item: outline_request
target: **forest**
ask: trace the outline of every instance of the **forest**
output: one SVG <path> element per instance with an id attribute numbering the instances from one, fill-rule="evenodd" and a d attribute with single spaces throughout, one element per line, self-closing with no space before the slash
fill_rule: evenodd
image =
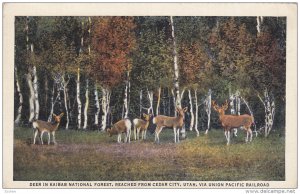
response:
<path id="1" fill-rule="evenodd" d="M 257 129 L 266 136 L 270 133 L 271 129 L 285 129 L 286 53 L 286 17 L 141 17 L 57 17 L 29 17 L 15 17 L 15 84 L 14 109 L 16 126 L 27 126 L 35 119 L 51 121 L 52 113 L 58 114 L 64 111 L 65 115 L 62 120 L 61 129 L 86 130 L 94 130 L 103 131 L 121 118 L 141 118 L 143 113 L 151 113 L 155 116 L 160 114 L 174 116 L 176 106 L 189 107 L 185 117 L 185 128 L 198 131 L 204 131 L 210 128 L 221 128 L 216 111 L 211 110 L 211 98 L 221 105 L 227 99 L 230 105 L 228 114 L 250 114 L 254 116 Z"/>
<path id="2" fill-rule="evenodd" d="M 111 180 L 136 181 L 171 181 L 284 181 L 286 176 L 285 171 L 286 95 L 286 17 L 251 17 L 141 16 L 137 17 L 95 16 L 57 16 L 53 17 L 15 16 L 14 91 L 14 137 L 13 160 L 13 179 L 17 181 L 107 181 Z M 153 143 L 155 126 L 151 117 L 146 139 L 134 141 L 133 136 L 130 144 L 117 143 L 115 136 L 109 138 L 110 127 L 121 119 L 128 118 L 132 121 L 137 118 L 144 118 L 143 114 L 175 116 L 177 107 L 185 111 L 184 115 L 183 126 L 180 132 L 180 143 L 173 143 L 173 130 L 164 129 L 158 144 Z M 218 113 L 214 110 L 218 106 L 227 108 L 225 115 L 240 115 L 247 114 L 254 117 L 253 138 L 252 143 L 245 143 L 245 134 L 239 130 L 230 145 L 226 147 L 224 135 Z M 58 123 L 57 143 L 46 145 L 35 144 L 33 129 L 37 124 L 37 120 Z"/>

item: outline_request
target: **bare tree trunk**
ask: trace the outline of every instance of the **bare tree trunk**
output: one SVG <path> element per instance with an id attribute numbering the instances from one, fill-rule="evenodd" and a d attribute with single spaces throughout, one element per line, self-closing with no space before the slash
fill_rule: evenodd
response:
<path id="1" fill-rule="evenodd" d="M 48 122 L 51 122 L 52 116 L 52 115 L 54 112 L 54 107 L 57 101 L 60 97 L 60 89 L 61 88 L 57 87 L 57 95 L 54 101 L 54 97 L 55 92 L 54 88 L 54 84 L 53 87 L 51 101 L 51 108 L 50 113 L 48 117 Z"/>
<path id="2" fill-rule="evenodd" d="M 30 109 L 29 122 L 32 122 L 35 115 L 34 99 L 34 91 L 32 81 L 32 77 L 31 73 L 28 73 L 26 79 L 27 77 L 27 81 L 29 89 L 29 107 Z"/>
<path id="3" fill-rule="evenodd" d="M 208 120 L 207 123 L 207 128 L 205 134 L 207 134 L 210 127 L 210 122 L 211 118 L 210 120 L 211 114 L 211 89 L 209 89 L 208 94 L 205 100 L 205 108 L 207 115 Z"/>
<path id="4" fill-rule="evenodd" d="M 263 21 L 263 17 L 261 16 L 257 16 L 257 27 L 256 25 L 258 36 L 260 34 L 261 30 L 261 26 Z"/>
<path id="5" fill-rule="evenodd" d="M 158 89 L 158 99 L 156 109 L 156 115 L 159 115 L 160 114 L 159 110 L 161 97 L 161 85 Z"/>
<path id="6" fill-rule="evenodd" d="M 67 99 L 68 95 L 67 94 L 67 86 L 69 82 L 70 79 L 67 80 L 69 81 L 66 81 L 65 76 L 64 74 L 62 77 L 63 84 L 64 98 L 65 110 L 66 114 L 66 118 L 67 122 L 65 128 L 67 131 L 69 128 L 69 123 L 70 121 L 68 104 Z"/>
<path id="7" fill-rule="evenodd" d="M 88 114 L 89 98 L 89 82 L 87 78 L 86 81 L 86 87 L 85 98 L 86 98 L 84 110 L 84 122 L 83 129 L 87 130 L 85 129 L 87 129 L 88 118 Z"/>
<path id="8" fill-rule="evenodd" d="M 140 119 L 142 116 L 142 104 L 143 92 L 141 89 L 140 91 L 139 103 L 140 105 Z"/>
<path id="9" fill-rule="evenodd" d="M 80 97 L 80 69 L 78 66 L 77 75 L 77 80 L 76 85 L 77 83 L 76 95 L 77 99 L 78 111 L 78 123 L 77 128 L 80 129 L 81 129 L 81 111 L 82 105 Z"/>
<path id="10" fill-rule="evenodd" d="M 153 91 L 149 91 L 147 88 L 148 100 L 149 98 L 150 108 L 147 110 L 149 110 L 148 113 L 154 114 L 153 107 Z"/>
<path id="11" fill-rule="evenodd" d="M 274 123 L 275 111 L 275 103 L 274 99 L 270 97 L 268 92 L 267 89 L 264 92 L 264 101 L 258 94 L 258 96 L 260 100 L 263 104 L 265 109 L 265 137 L 267 137 L 272 129 L 273 123 Z"/>
<path id="12" fill-rule="evenodd" d="M 236 115 L 236 110 L 235 101 L 236 97 L 235 99 L 235 94 L 231 93 L 231 88 L 229 91 L 229 99 L 230 103 L 229 101 L 230 112 L 232 115 Z M 233 130 L 234 132 L 233 131 L 234 136 L 237 136 L 237 128 L 233 128 Z"/>
<path id="13" fill-rule="evenodd" d="M 35 119 L 38 120 L 39 116 L 39 109 L 40 109 L 38 97 L 38 86 L 37 75 L 36 66 L 33 66 L 33 83 L 34 95 L 35 111 Z"/>
<path id="14" fill-rule="evenodd" d="M 197 138 L 199 136 L 198 123 L 198 102 L 197 93 L 197 89 L 195 89 L 195 130 L 197 134 Z"/>
<path id="15" fill-rule="evenodd" d="M 109 111 L 109 107 L 111 92 L 107 89 L 106 88 L 102 88 L 102 112 L 103 110 L 102 121 L 101 130 L 104 131 L 105 131 L 107 124 L 107 116 Z"/>
<path id="16" fill-rule="evenodd" d="M 194 127 L 194 118 L 193 107 L 193 103 L 192 98 L 191 91 L 189 88 L 188 93 L 189 98 L 190 110 L 191 117 L 190 124 L 190 129 L 188 130 L 192 131 Z"/>
<path id="17" fill-rule="evenodd" d="M 128 104 L 128 97 L 129 81 L 129 72 L 127 72 L 127 80 L 125 86 L 124 98 L 123 99 L 124 105 L 123 103 L 124 110 L 124 114 L 123 118 L 128 118 L 128 114 L 129 110 L 127 109 L 129 109 Z"/>
<path id="18" fill-rule="evenodd" d="M 100 106 L 99 100 L 97 87 L 95 82 L 94 94 L 95 96 L 95 104 L 96 108 L 95 117 L 95 123 L 94 123 L 97 127 L 99 123 L 99 121 Z"/>
<path id="19" fill-rule="evenodd" d="M 14 122 L 18 125 L 20 122 L 22 110 L 23 104 L 23 96 L 21 92 L 21 87 L 20 89 L 19 81 L 17 73 L 17 69 L 15 66 L 15 79 L 16 87 L 19 98 L 19 105 L 16 118 Z"/>
<path id="20" fill-rule="evenodd" d="M 181 106 L 181 98 L 179 88 L 179 73 L 178 62 L 178 58 L 176 48 L 175 30 L 174 27 L 173 18 L 174 17 L 170 16 L 172 32 L 173 45 L 173 49 L 174 65 L 174 82 L 175 96 L 176 102 L 175 107 L 183 108 Z M 182 127 L 181 131 L 180 131 L 182 138 L 185 138 L 186 136 L 186 132 L 185 127 Z"/>
<path id="21" fill-rule="evenodd" d="M 174 110 L 174 116 L 176 117 L 177 116 L 176 105 L 176 99 L 173 88 L 171 91 L 171 93 L 173 98 Z"/>

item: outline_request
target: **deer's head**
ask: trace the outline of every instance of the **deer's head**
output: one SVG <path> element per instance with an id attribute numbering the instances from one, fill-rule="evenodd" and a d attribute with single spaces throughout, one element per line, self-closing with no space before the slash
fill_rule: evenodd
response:
<path id="1" fill-rule="evenodd" d="M 53 117 L 56 123 L 60 123 L 61 119 L 64 114 L 65 113 L 61 113 L 61 114 L 57 116 L 57 115 L 53 113 Z"/>
<path id="2" fill-rule="evenodd" d="M 143 116 L 146 121 L 149 121 L 152 115 L 153 114 L 147 114 L 143 113 Z"/>
<path id="3" fill-rule="evenodd" d="M 225 103 L 220 107 L 218 106 L 214 100 L 212 100 L 212 105 L 213 109 L 221 115 L 224 115 L 226 110 L 228 109 L 228 103 L 226 99 Z"/>
<path id="4" fill-rule="evenodd" d="M 182 109 L 177 107 L 176 109 L 176 113 L 177 112 L 179 116 L 184 117 L 184 113 L 187 111 L 188 107 L 186 107 Z"/>

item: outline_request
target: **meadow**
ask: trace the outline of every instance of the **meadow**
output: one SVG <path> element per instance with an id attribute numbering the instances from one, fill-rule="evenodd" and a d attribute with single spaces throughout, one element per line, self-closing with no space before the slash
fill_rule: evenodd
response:
<path id="1" fill-rule="evenodd" d="M 147 132 L 147 140 L 133 141 L 129 143 L 117 143 L 117 136 L 109 137 L 106 133 L 95 131 L 59 130 L 56 133 L 56 140 L 58 144 L 44 145 L 32 145 L 33 132 L 31 128 L 16 127 L 14 131 L 13 176 L 15 181 L 138 181 L 242 181 L 285 181 L 285 139 L 283 130 L 278 130 L 270 134 L 267 139 L 261 136 L 255 137 L 251 143 L 244 143 L 245 132 L 238 131 L 238 136 L 231 141 L 231 145 L 227 146 L 223 130 L 212 130 L 206 135 L 202 132 L 198 138 L 194 131 L 186 133 L 188 138 L 174 145 L 173 130 L 169 129 L 162 131 L 159 144 L 154 144 L 154 134 Z M 47 142 L 48 135 L 44 135 L 44 142 Z"/>

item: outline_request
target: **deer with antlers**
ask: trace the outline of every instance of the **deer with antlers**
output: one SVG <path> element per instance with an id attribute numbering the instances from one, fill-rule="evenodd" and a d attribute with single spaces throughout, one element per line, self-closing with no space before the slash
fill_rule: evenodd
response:
<path id="1" fill-rule="evenodd" d="M 234 128 L 238 128 L 242 127 L 246 130 L 247 134 L 246 141 L 247 143 L 249 140 L 249 135 L 250 137 L 250 143 L 252 140 L 252 131 L 250 127 L 254 122 L 254 117 L 247 114 L 241 115 L 225 115 L 225 112 L 228 108 L 228 103 L 226 99 L 225 105 L 224 103 L 220 108 L 216 103 L 216 102 L 212 100 L 212 106 L 217 113 L 218 111 L 220 122 L 221 120 L 221 124 L 224 129 L 225 136 L 227 140 L 227 145 L 231 144 L 230 143 L 230 134 L 232 129 Z"/>
<path id="2" fill-rule="evenodd" d="M 52 132 L 53 139 L 53 143 L 56 144 L 55 137 L 55 133 L 59 126 L 61 119 L 64 114 L 65 113 L 61 113 L 60 115 L 53 114 L 54 121 L 53 123 L 40 120 L 33 121 L 32 125 L 35 131 L 34 136 L 34 140 L 33 144 L 35 144 L 38 133 L 40 133 L 40 136 L 41 144 L 43 144 L 43 139 L 42 139 L 44 132 L 47 132 L 48 134 L 48 146 L 50 143 L 50 135 Z"/>
<path id="3" fill-rule="evenodd" d="M 159 135 L 163 128 L 166 127 L 172 127 L 174 131 L 174 143 L 179 142 L 179 129 L 182 129 L 184 122 L 184 115 L 187 110 L 187 107 L 183 108 L 185 109 L 177 108 L 176 109 L 177 114 L 178 112 L 178 116 L 176 117 L 170 117 L 162 115 L 159 115 L 153 118 L 153 123 L 157 126 L 155 130 L 155 142 L 159 143 Z"/>

